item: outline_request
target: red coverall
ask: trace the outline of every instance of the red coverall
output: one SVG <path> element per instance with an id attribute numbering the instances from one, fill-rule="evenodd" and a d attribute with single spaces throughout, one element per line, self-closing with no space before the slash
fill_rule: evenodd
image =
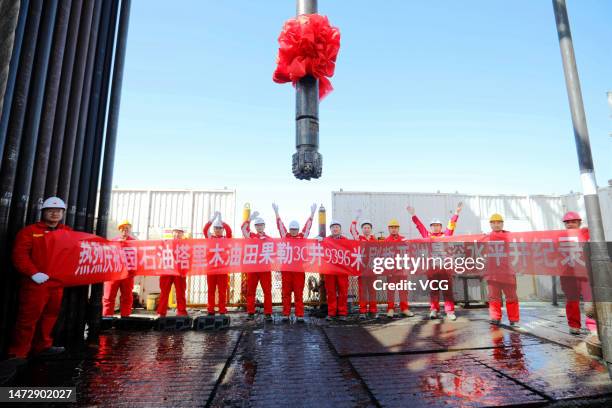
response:
<path id="1" fill-rule="evenodd" d="M 373 285 L 373 278 L 359 275 L 358 279 L 359 293 L 359 310 L 360 314 L 371 313 L 378 313 L 376 291 Z M 365 235 L 359 234 L 357 227 L 357 221 L 355 220 L 351 223 L 350 230 L 351 234 L 355 240 L 373 242 L 377 241 L 373 234 L 368 237 L 365 237 Z"/>
<path id="2" fill-rule="evenodd" d="M 172 286 L 174 283 L 177 307 L 177 316 L 187 316 L 186 303 L 186 284 L 187 279 L 185 275 L 185 271 L 182 270 L 178 264 L 174 268 L 181 274 L 180 276 L 168 275 L 164 275 L 160 276 L 159 284 L 160 286 L 160 297 L 157 312 L 160 316 L 165 317 L 167 312 L 169 296 L 170 294 Z M 176 245 L 180 243 L 180 239 L 173 239 L 173 249 L 176 249 Z"/>
<path id="3" fill-rule="evenodd" d="M 134 278 L 132 275 L 124 279 L 112 281 L 108 281 L 104 283 L 103 308 L 103 316 L 113 316 L 115 308 L 115 301 L 117 293 L 120 289 L 120 313 L 121 317 L 127 317 L 132 313 Z M 113 241 L 123 241 L 123 237 L 119 236 L 111 240 Z M 129 236 L 124 240 L 135 240 L 133 236 Z"/>
<path id="4" fill-rule="evenodd" d="M 257 286 L 260 282 L 264 295 L 264 314 L 272 314 L 272 284 L 271 271 L 263 271 L 261 272 L 255 272 L 247 274 L 247 293 L 246 297 L 247 303 L 247 313 L 251 314 L 255 314 L 255 302 Z M 254 239 L 271 239 L 266 233 L 254 233 L 250 231 L 250 221 L 246 220 L 242 225 L 241 229 L 244 237 Z"/>
<path id="5" fill-rule="evenodd" d="M 400 304 L 399 302 L 400 311 L 403 312 L 409 309 L 408 294 L 406 290 L 400 290 L 399 292 Z M 387 290 L 388 310 L 394 310 L 395 306 L 395 290 Z M 404 237 L 398 234 L 399 235 L 390 235 L 384 240 L 387 242 L 400 242 L 404 241 Z M 387 279 L 387 283 L 397 283 L 402 280 L 403 276 L 397 276 L 389 275 Z"/>
<path id="6" fill-rule="evenodd" d="M 561 276 L 560 279 L 561 286 L 563 291 L 566 296 L 566 315 L 569 327 L 580 329 L 581 325 L 580 296 L 582 293 L 584 301 L 592 301 L 591 288 L 588 279 L 570 276 Z M 596 331 L 596 321 L 591 317 L 587 316 L 585 323 L 587 328 L 592 331 Z"/>
<path id="7" fill-rule="evenodd" d="M 209 314 L 215 314 L 215 290 L 218 290 L 219 295 L 218 302 L 219 313 L 223 314 L 227 313 L 227 295 L 229 275 L 227 274 L 207 274 L 208 300 L 207 308 Z M 232 238 L 232 231 L 230 226 L 223 221 L 223 227 L 225 231 L 225 235 L 221 237 L 209 233 L 212 222 L 208 220 L 203 229 L 203 234 L 208 239 L 217 238 Z"/>
<path id="8" fill-rule="evenodd" d="M 455 308 L 452 285 L 453 281 L 452 271 L 440 270 L 428 270 L 428 279 L 447 280 L 448 282 L 448 290 L 440 290 L 430 291 L 430 310 L 438 312 L 440 311 L 440 306 L 439 302 L 440 292 L 442 292 L 444 296 L 444 307 L 446 313 L 453 313 Z M 458 218 L 458 214 L 454 214 L 449 221 L 447 227 L 444 232 L 434 233 L 428 230 L 416 215 L 412 216 L 412 220 L 420 234 L 424 238 L 430 238 L 434 239 L 440 237 L 453 236 Z"/>
<path id="9" fill-rule="evenodd" d="M 518 322 L 520 317 L 518 297 L 516 291 L 516 278 L 509 264 L 508 257 L 500 258 L 499 266 L 495 257 L 488 257 L 487 264 L 487 280 L 489 299 L 489 312 L 491 320 L 501 320 L 502 316 L 501 305 L 502 307 L 502 291 L 506 299 L 506 309 L 509 322 Z M 504 230 L 500 232 L 491 232 L 489 235 L 489 241 L 503 241 L 507 242 L 507 237 L 508 231 Z"/>
<path id="10" fill-rule="evenodd" d="M 16 237 L 12 255 L 13 264 L 21 275 L 19 293 L 19 308 L 11 345 L 8 350 L 9 355 L 21 358 L 26 358 L 31 350 L 33 354 L 39 353 L 53 346 L 52 331 L 61 308 L 63 288 L 60 283 L 50 276 L 49 280 L 41 284 L 32 281 L 31 277 L 38 272 L 46 272 L 42 269 L 46 262 L 43 236 L 50 231 L 59 230 L 72 230 L 67 226 L 59 224 L 54 229 L 42 222 L 38 222 L 27 226 L 20 230 Z"/>
<path id="11" fill-rule="evenodd" d="M 305 272 L 297 272 L 281 271 L 282 281 L 282 290 L 283 316 L 289 316 L 291 309 L 291 294 L 293 293 L 295 304 L 295 313 L 296 317 L 303 317 L 304 313 L 303 292 L 305 280 Z M 304 239 L 309 235 L 312 223 L 312 217 L 309 217 L 300 233 L 294 237 L 288 232 L 280 217 L 277 217 L 277 226 L 281 237 L 283 237 L 289 240 Z"/>
<path id="12" fill-rule="evenodd" d="M 342 274 L 326 274 L 325 279 L 325 284 L 327 296 L 328 308 L 328 316 L 333 317 L 337 315 L 342 316 L 348 316 L 348 295 L 349 279 L 348 275 Z M 326 240 L 343 240 L 348 239 L 340 234 L 338 237 L 329 236 L 324 239 Z"/>

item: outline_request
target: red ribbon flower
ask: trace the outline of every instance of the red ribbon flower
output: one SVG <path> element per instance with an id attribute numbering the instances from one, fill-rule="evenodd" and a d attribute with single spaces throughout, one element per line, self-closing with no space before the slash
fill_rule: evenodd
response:
<path id="1" fill-rule="evenodd" d="M 277 60 L 277 67 L 273 76 L 274 82 L 281 83 L 291 82 L 295 85 L 298 80 L 307 75 L 311 75 L 319 80 L 319 98 L 322 99 L 333 90 L 329 77 L 333 76 L 335 68 L 335 63 L 340 46 L 340 33 L 338 28 L 331 26 L 327 17 L 316 14 L 305 14 L 286 21 L 278 39 L 280 45 Z"/>

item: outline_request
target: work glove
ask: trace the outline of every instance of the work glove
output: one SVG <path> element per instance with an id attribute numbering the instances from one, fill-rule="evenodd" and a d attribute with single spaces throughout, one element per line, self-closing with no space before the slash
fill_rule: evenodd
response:
<path id="1" fill-rule="evenodd" d="M 49 276 L 46 274 L 41 272 L 37 272 L 31 277 L 33 281 L 37 283 L 37 284 L 41 284 L 45 282 L 49 279 Z"/>
<path id="2" fill-rule="evenodd" d="M 311 217 L 313 217 L 315 213 L 317 208 L 317 204 L 315 202 L 311 207 Z"/>
<path id="3" fill-rule="evenodd" d="M 362 213 L 362 210 L 361 209 L 357 209 L 355 213 L 355 218 L 353 219 L 357 220 L 361 217 Z"/>
<path id="4" fill-rule="evenodd" d="M 325 238 L 321 236 L 317 236 L 317 238 L 315 238 L 319 241 L 317 242 L 322 242 L 324 239 Z"/>
<path id="5" fill-rule="evenodd" d="M 219 216 L 220 216 L 220 215 L 219 211 L 215 211 L 209 220 L 211 223 L 214 222 L 215 219 Z"/>
<path id="6" fill-rule="evenodd" d="M 258 217 L 259 216 L 259 212 L 257 211 L 253 211 L 255 212 L 252 212 L 249 218 L 249 221 L 251 221 Z"/>
<path id="7" fill-rule="evenodd" d="M 277 204 L 276 203 L 272 203 L 272 207 L 277 217 L 278 217 L 279 213 L 279 208 Z"/>
<path id="8" fill-rule="evenodd" d="M 415 215 L 415 211 L 414 207 L 410 206 L 407 206 L 406 208 L 408 212 L 409 212 L 411 216 L 414 216 Z"/>

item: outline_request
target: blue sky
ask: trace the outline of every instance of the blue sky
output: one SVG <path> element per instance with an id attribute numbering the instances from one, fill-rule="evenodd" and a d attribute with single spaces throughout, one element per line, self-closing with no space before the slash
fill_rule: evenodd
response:
<path id="1" fill-rule="evenodd" d="M 313 181 L 297 181 L 291 173 L 291 156 L 294 151 L 294 91 L 290 84 L 280 85 L 272 82 L 279 33 L 284 21 L 295 14 L 294 0 L 238 1 L 182 1 L 134 0 L 132 10 L 123 91 L 114 184 L 122 188 L 236 188 L 238 206 L 247 200 L 271 219 L 270 201 L 277 200 L 286 218 L 304 218 L 312 201 L 329 205 L 332 190 L 444 192 L 523 194 L 547 194 L 580 191 L 578 167 L 551 1 L 411 1 L 319 0 L 319 11 L 341 30 L 342 40 L 332 92 L 320 105 L 320 149 L 324 158 L 323 178 Z M 612 179 L 612 122 L 605 92 L 612 89 L 612 24 L 612 2 L 605 0 L 567 1 L 599 186 Z"/>

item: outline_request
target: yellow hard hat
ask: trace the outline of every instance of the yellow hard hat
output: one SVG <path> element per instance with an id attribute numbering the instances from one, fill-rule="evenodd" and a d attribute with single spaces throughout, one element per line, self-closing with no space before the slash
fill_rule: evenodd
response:
<path id="1" fill-rule="evenodd" d="M 393 218 L 395 219 L 391 219 L 388 224 L 388 227 L 400 227 L 400 225 L 397 219 Z"/>
<path id="2" fill-rule="evenodd" d="M 499 213 L 496 213 L 492 214 L 489 221 L 492 222 L 497 221 L 502 222 L 504 221 L 502 215 L 498 214 Z"/>
<path id="3" fill-rule="evenodd" d="M 130 226 L 132 225 L 130 221 L 126 219 L 127 220 L 124 220 L 117 225 L 117 228 L 120 229 L 125 226 Z"/>

